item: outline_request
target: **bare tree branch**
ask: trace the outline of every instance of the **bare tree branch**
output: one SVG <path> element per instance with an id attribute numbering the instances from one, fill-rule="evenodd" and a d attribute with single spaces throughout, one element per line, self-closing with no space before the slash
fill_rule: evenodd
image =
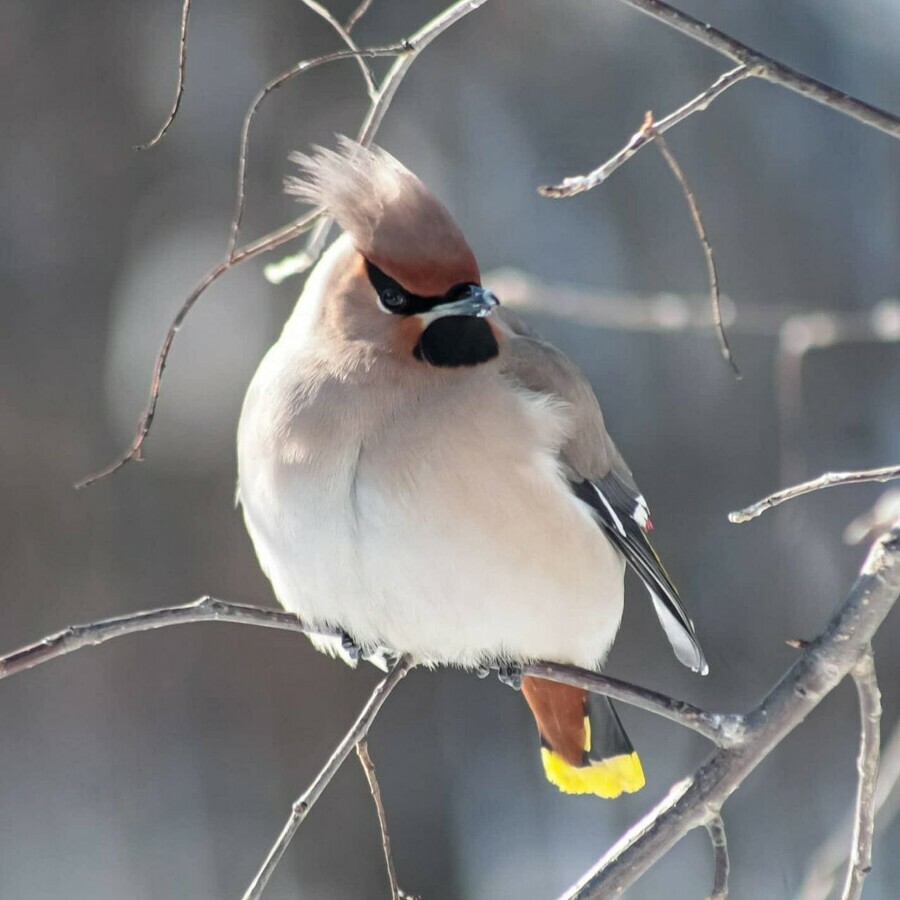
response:
<path id="1" fill-rule="evenodd" d="M 860 900 L 865 879 L 872 867 L 872 846 L 874 837 L 876 804 L 876 787 L 878 779 L 880 751 L 881 696 L 877 680 L 872 650 L 870 645 L 865 650 L 851 673 L 857 688 L 859 699 L 861 724 L 859 752 L 857 762 L 859 778 L 855 809 L 852 850 L 842 897 L 845 900 Z"/>
<path id="2" fill-rule="evenodd" d="M 656 145 L 680 186 L 687 202 L 694 226 L 706 260 L 710 287 L 711 303 L 714 326 L 718 337 L 723 358 L 728 362 L 737 378 L 742 378 L 741 373 L 734 359 L 723 323 L 718 275 L 714 254 L 699 209 L 695 196 L 679 164 L 653 122 L 652 113 L 648 112 L 645 119 L 644 128 L 656 137 Z"/>
<path id="3" fill-rule="evenodd" d="M 303 218 L 268 234 L 235 252 L 207 272 L 184 301 L 169 327 L 155 361 L 147 405 L 139 421 L 131 444 L 127 450 L 102 469 L 78 481 L 74 486 L 76 490 L 82 489 L 118 471 L 133 460 L 140 461 L 143 457 L 143 445 L 151 429 L 159 399 L 163 375 L 174 340 L 184 321 L 196 302 L 214 282 L 235 265 L 275 248 L 295 238 L 310 228 L 320 214 L 315 209 Z"/>
<path id="4" fill-rule="evenodd" d="M 853 813 L 829 836 L 810 861 L 803 884 L 797 896 L 799 900 L 826 900 L 832 893 L 838 871 L 849 857 L 853 847 L 852 835 L 856 822 L 855 808 Z M 875 802 L 876 814 L 876 831 L 883 832 L 888 828 L 900 809 L 900 722 L 898 722 L 888 743 L 881 756 Z"/>
<path id="5" fill-rule="evenodd" d="M 488 0 L 459 0 L 430 21 L 408 38 L 405 43 L 408 52 L 397 58 L 382 81 L 377 94 L 357 134 L 357 141 L 364 146 L 370 145 L 403 79 L 420 54 L 433 40 L 458 21 L 484 4 Z M 304 248 L 297 254 L 266 267 L 264 274 L 269 281 L 276 284 L 307 269 L 316 261 L 324 246 L 333 223 L 330 218 L 322 218 L 311 233 Z"/>
<path id="6" fill-rule="evenodd" d="M 155 362 L 147 406 L 139 421 L 130 447 L 104 468 L 76 483 L 76 489 L 84 488 L 118 471 L 130 462 L 142 459 L 143 445 L 151 429 L 159 397 L 163 372 L 176 335 L 188 313 L 206 289 L 233 266 L 276 248 L 306 232 L 320 218 L 320 210 L 314 210 L 291 222 L 236 250 L 231 247 L 225 258 L 204 276 L 184 302 L 169 328 Z M 469 13 L 480 7 L 487 0 L 458 0 L 401 44 L 403 51 L 385 77 L 361 127 L 358 140 L 367 146 L 372 140 L 391 103 L 400 83 L 421 51 L 445 30 Z M 330 223 L 323 220 L 317 227 L 307 247 L 318 253 L 325 241 Z M 326 55 L 329 59 L 349 58 L 355 55 L 348 50 Z M 238 216 L 232 232 L 239 228 Z M 238 184 L 244 184 L 242 174 Z"/>
<path id="7" fill-rule="evenodd" d="M 248 624 L 311 635 L 342 636 L 341 630 L 306 624 L 291 613 L 278 609 L 270 609 L 226 602 L 207 595 L 189 604 L 133 613 L 85 624 L 70 626 L 35 643 L 19 649 L 0 658 L 0 679 L 15 675 L 85 647 L 96 646 L 117 637 L 179 624 L 214 621 Z"/>
<path id="8" fill-rule="evenodd" d="M 351 32 L 360 19 L 364 16 L 371 6 L 372 0 L 362 0 L 348 18 L 345 24 L 345 29 L 348 33 Z"/>
<path id="9" fill-rule="evenodd" d="M 715 869 L 713 891 L 709 896 L 707 900 L 727 900 L 728 894 L 728 884 L 730 865 L 725 827 L 721 816 L 717 816 L 705 824 L 714 852 Z"/>
<path id="10" fill-rule="evenodd" d="M 856 98 L 796 70 L 738 41 L 729 35 L 691 16 L 660 0 L 619 0 L 742 65 L 754 68 L 753 76 L 772 82 L 844 114 L 864 124 L 884 132 L 896 138 L 900 138 L 900 117 Z"/>
<path id="11" fill-rule="evenodd" d="M 335 18 L 327 8 L 315 0 L 301 0 L 307 7 L 326 21 L 333 29 L 349 50 L 359 53 L 360 49 L 346 28 Z M 374 99 L 376 88 L 374 77 L 365 59 L 361 54 L 357 60 L 370 100 Z"/>
<path id="12" fill-rule="evenodd" d="M 744 717 L 736 714 L 711 713 L 684 701 L 678 700 L 648 689 L 636 686 L 611 677 L 572 666 L 546 662 L 524 664 L 522 670 L 523 674 L 554 681 L 604 695 L 668 719 L 696 732 L 721 747 L 738 746 L 743 740 Z"/>
<path id="13" fill-rule="evenodd" d="M 730 522 L 737 524 L 748 522 L 757 517 L 767 510 L 800 496 L 839 485 L 873 482 L 883 483 L 900 478 L 900 466 L 888 466 L 883 468 L 855 471 L 826 473 L 816 479 L 783 489 L 768 496 L 745 508 L 729 513 L 728 517 Z"/>
<path id="14" fill-rule="evenodd" d="M 179 42 L 179 56 L 176 94 L 170 112 L 154 137 L 148 142 L 134 146 L 134 150 L 141 151 L 150 149 L 158 144 L 168 131 L 178 113 L 185 88 L 186 48 L 188 21 L 190 10 L 191 0 L 183 0 Z"/>
<path id="15" fill-rule="evenodd" d="M 581 900 L 618 897 L 689 832 L 717 818 L 723 804 L 742 782 L 854 667 L 900 594 L 900 523 L 889 535 L 875 543 L 856 583 L 819 638 L 809 643 L 789 671 L 746 718 L 745 738 L 738 747 L 719 749 L 690 777 L 676 784 L 664 799 L 620 839 L 588 873 L 564 895 L 565 900 Z"/>
<path id="16" fill-rule="evenodd" d="M 599 167 L 584 175 L 566 177 L 560 183 L 537 188 L 540 195 L 550 198 L 563 198 L 570 197 L 597 187 L 610 177 L 618 168 L 634 156 L 638 151 L 675 125 L 697 112 L 705 111 L 711 103 L 729 88 L 754 74 L 755 70 L 742 64 L 721 76 L 703 92 L 666 117 L 654 123 L 653 132 L 648 131 L 644 124 L 617 153 Z"/>
<path id="17" fill-rule="evenodd" d="M 381 47 L 336 51 L 312 59 L 300 61 L 271 80 L 259 91 L 251 103 L 245 115 L 241 131 L 235 207 L 231 227 L 231 233 L 227 253 L 229 258 L 233 256 L 240 230 L 245 204 L 246 168 L 250 127 L 259 107 L 269 94 L 280 88 L 291 79 L 322 64 L 345 59 L 368 57 L 396 56 L 406 51 L 405 42 Z"/>
<path id="18" fill-rule="evenodd" d="M 390 693 L 413 667 L 409 656 L 403 656 L 394 666 L 389 674 L 379 683 L 354 724 L 339 744 L 319 774 L 308 788 L 294 803 L 288 820 L 261 867 L 243 896 L 243 900 L 258 900 L 294 835 L 310 810 L 343 764 L 350 753 L 366 736 L 374 720 Z"/>
<path id="19" fill-rule="evenodd" d="M 374 764 L 369 753 L 367 740 L 361 740 L 356 746 L 356 751 L 370 790 L 376 810 L 391 893 L 392 900 L 402 900 L 407 896 L 399 887 L 392 852 L 385 810 Z"/>

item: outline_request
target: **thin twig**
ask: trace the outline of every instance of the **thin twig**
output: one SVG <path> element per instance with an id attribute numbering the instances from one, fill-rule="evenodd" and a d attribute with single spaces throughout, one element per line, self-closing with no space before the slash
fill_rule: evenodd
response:
<path id="1" fill-rule="evenodd" d="M 536 662 L 523 665 L 522 674 L 559 682 L 604 695 L 668 719 L 696 732 L 721 747 L 735 747 L 743 741 L 743 717 L 736 714 L 711 713 L 684 701 L 678 700 L 643 687 L 639 687 L 599 673 L 594 673 L 577 667 L 547 662 Z"/>
<path id="2" fill-rule="evenodd" d="M 593 189 L 609 178 L 616 170 L 656 137 L 695 113 L 706 110 L 712 102 L 733 85 L 753 75 L 755 71 L 742 64 L 723 74 L 708 88 L 675 111 L 654 124 L 654 133 L 649 133 L 643 125 L 617 153 L 604 163 L 587 174 L 567 177 L 557 184 L 539 187 L 538 191 L 541 195 L 550 198 L 565 198 Z"/>
<path id="3" fill-rule="evenodd" d="M 730 864 L 725 827 L 721 816 L 717 816 L 705 824 L 713 848 L 715 867 L 713 890 L 707 900 L 727 900 Z"/>
<path id="4" fill-rule="evenodd" d="M 351 50 L 334 51 L 311 59 L 300 61 L 271 80 L 257 93 L 246 112 L 241 131 L 235 207 L 227 253 L 230 259 L 236 246 L 244 211 L 246 182 L 246 168 L 251 124 L 261 103 L 273 92 L 298 75 L 324 64 L 339 60 L 368 57 L 396 56 L 407 51 L 405 44 L 400 43 L 385 46 Z"/>
<path id="5" fill-rule="evenodd" d="M 316 0 L 301 0 L 308 8 L 320 16 L 331 26 L 338 36 L 350 50 L 359 53 L 360 49 L 345 27 L 334 17 L 330 11 Z M 367 93 L 370 99 L 374 99 L 377 87 L 372 73 L 363 55 L 358 55 L 357 60 L 360 71 L 366 85 Z"/>
<path id="6" fill-rule="evenodd" d="M 714 254 L 700 212 L 695 196 L 680 166 L 653 121 L 652 113 L 648 112 L 645 119 L 644 129 L 656 138 L 656 146 L 679 184 L 689 208 L 695 229 L 706 259 L 710 288 L 712 315 L 723 358 L 728 362 L 737 378 L 741 379 L 741 373 L 735 361 L 728 341 L 723 322 L 718 275 Z"/>
<path id="7" fill-rule="evenodd" d="M 139 421 L 130 446 L 125 452 L 102 469 L 76 483 L 76 489 L 83 488 L 117 472 L 132 460 L 141 460 L 143 445 L 151 429 L 158 401 L 162 377 L 175 336 L 190 310 L 207 288 L 232 267 L 294 239 L 310 228 L 320 216 L 320 210 L 313 210 L 300 218 L 269 233 L 237 250 L 233 250 L 204 276 L 184 302 L 169 328 L 155 362 L 147 406 Z M 409 40 L 402 42 L 403 55 L 399 56 L 383 80 L 376 99 L 371 105 L 359 133 L 360 142 L 368 145 L 372 140 L 403 78 L 419 53 L 441 33 L 469 13 L 481 6 L 487 0 L 460 0 L 419 29 Z M 320 249 L 327 236 L 327 227 L 317 227 L 310 243 Z M 348 58 L 353 55 L 348 50 L 336 54 L 328 54 L 332 58 Z"/>
<path id="8" fill-rule="evenodd" d="M 410 36 L 405 43 L 408 52 L 397 58 L 382 81 L 376 99 L 370 106 L 366 116 L 357 134 L 357 142 L 366 147 L 370 145 L 395 96 L 400 84 L 419 55 L 430 43 L 455 23 L 484 4 L 488 0 L 458 0 Z M 332 219 L 323 217 L 312 231 L 304 248 L 297 254 L 266 267 L 264 274 L 269 281 L 276 284 L 291 276 L 303 272 L 315 262 L 324 246 L 333 223 Z"/>
<path id="9" fill-rule="evenodd" d="M 313 626 L 303 622 L 294 614 L 280 610 L 257 607 L 227 602 L 205 595 L 190 604 L 144 611 L 68 627 L 37 642 L 0 657 L 0 679 L 15 675 L 88 646 L 96 646 L 114 638 L 174 625 L 213 621 L 247 624 L 311 635 L 342 637 L 341 630 L 320 626 Z"/>
<path id="10" fill-rule="evenodd" d="M 208 621 L 223 621 L 267 627 L 307 634 L 342 636 L 340 629 L 311 625 L 284 611 L 232 603 L 206 596 L 188 604 L 138 612 L 85 624 L 70 626 L 33 644 L 0 657 L 0 678 L 14 675 L 82 648 L 97 645 L 117 637 L 178 624 Z M 661 716 L 693 730 L 719 746 L 738 746 L 742 740 L 743 717 L 735 714 L 711 713 L 685 702 L 611 677 L 572 666 L 543 662 L 524 665 L 522 673 L 571 685 L 604 695 Z"/>
<path id="11" fill-rule="evenodd" d="M 728 518 L 730 522 L 737 524 L 751 521 L 766 511 L 788 501 L 813 492 L 840 485 L 874 482 L 883 483 L 900 478 L 900 466 L 895 465 L 876 469 L 827 473 L 813 480 L 780 490 L 742 509 L 729 513 Z"/>
<path id="12" fill-rule="evenodd" d="M 865 879 L 872 867 L 872 847 L 875 829 L 876 795 L 880 755 L 880 725 L 882 712 L 880 691 L 878 685 L 872 651 L 869 645 L 851 672 L 858 692 L 861 724 L 857 768 L 859 777 L 855 808 L 852 850 L 841 900 L 860 900 Z"/>
<path id="13" fill-rule="evenodd" d="M 826 840 L 811 859 L 801 888 L 797 895 L 798 900 L 826 900 L 832 893 L 838 872 L 849 858 L 853 847 L 852 836 L 856 821 L 855 809 Z M 900 722 L 898 720 L 891 737 L 881 755 L 875 803 L 876 813 L 876 832 L 885 833 L 900 810 L 900 732 Z"/>
<path id="14" fill-rule="evenodd" d="M 339 744 L 328 761 L 309 787 L 294 803 L 288 820 L 261 867 L 243 896 L 243 900 L 258 900 L 271 876 L 284 854 L 291 840 L 302 822 L 356 745 L 365 738 L 374 720 L 390 693 L 413 667 L 409 656 L 402 656 L 391 671 L 377 686 L 356 721 Z"/>
<path id="15" fill-rule="evenodd" d="M 131 461 L 143 459 L 143 445 L 151 429 L 159 399 L 163 375 L 174 340 L 181 326 L 194 305 L 209 287 L 233 266 L 277 247 L 295 238 L 310 228 L 320 214 L 318 210 L 313 210 L 303 218 L 270 233 L 243 247 L 208 271 L 184 301 L 169 327 L 155 361 L 147 405 L 139 421 L 131 444 L 127 450 L 102 469 L 80 480 L 74 485 L 75 489 L 82 489 L 118 471 Z"/>
<path id="16" fill-rule="evenodd" d="M 900 138 L 900 117 L 854 97 L 800 72 L 738 41 L 729 35 L 659 0 L 619 0 L 627 5 L 639 10 L 685 35 L 736 62 L 755 69 L 753 75 L 798 93 L 805 97 L 842 113 L 866 125 L 884 132 L 896 138 Z"/>
<path id="17" fill-rule="evenodd" d="M 157 145 L 165 135 L 174 121 L 178 113 L 185 88 L 186 48 L 188 21 L 190 10 L 191 0 L 183 0 L 179 44 L 179 52 L 178 73 L 176 93 L 170 112 L 154 137 L 148 142 L 135 145 L 134 149 L 138 151 L 147 150 Z"/>
<path id="18" fill-rule="evenodd" d="M 369 753 L 367 739 L 356 744 L 356 751 L 362 768 L 365 775 L 376 810 L 390 888 L 392 900 L 401 900 L 405 896 L 399 887 L 393 857 L 385 810 L 374 764 Z"/>
<path id="19" fill-rule="evenodd" d="M 690 778 L 678 783 L 660 803 L 628 831 L 564 896 L 565 900 L 598 900 L 620 896 L 688 833 L 717 817 L 725 801 L 763 760 L 783 741 L 854 667 L 900 595 L 900 525 L 874 545 L 855 584 L 822 634 L 805 648 L 788 672 L 746 718 L 746 738 L 738 748 L 717 749 Z"/>
<path id="20" fill-rule="evenodd" d="M 360 19 L 364 16 L 371 6 L 372 0 L 362 0 L 348 18 L 344 26 L 345 30 L 350 33 Z"/>

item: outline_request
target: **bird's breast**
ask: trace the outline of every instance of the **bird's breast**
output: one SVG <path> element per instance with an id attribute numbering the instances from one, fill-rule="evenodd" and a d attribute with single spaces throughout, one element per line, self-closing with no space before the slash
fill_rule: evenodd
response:
<path id="1" fill-rule="evenodd" d="M 568 427 L 566 409 L 544 398 L 511 388 L 500 376 L 472 376 L 470 384 L 392 399 L 369 397 L 348 388 L 342 402 L 333 395 L 323 407 L 316 401 L 297 411 L 280 435 L 266 434 L 266 422 L 242 423 L 240 483 L 246 521 L 263 566 L 282 604 L 305 618 L 339 624 L 358 640 L 413 653 L 419 660 L 471 664 L 488 657 L 531 656 L 593 664 L 605 655 L 621 617 L 623 565 L 587 511 L 572 497 L 559 471 L 557 453 Z M 363 407 L 377 399 L 388 412 L 376 417 Z"/>

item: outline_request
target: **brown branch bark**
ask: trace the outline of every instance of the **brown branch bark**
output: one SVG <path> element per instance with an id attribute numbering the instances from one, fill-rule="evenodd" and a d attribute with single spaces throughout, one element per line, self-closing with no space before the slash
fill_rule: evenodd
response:
<path id="1" fill-rule="evenodd" d="M 653 121 L 652 113 L 648 112 L 645 121 L 644 128 L 655 138 L 657 147 L 679 185 L 686 200 L 697 235 L 706 260 L 710 291 L 712 313 L 714 326 L 719 342 L 722 355 L 738 380 L 742 377 L 733 355 L 725 330 L 722 315 L 718 273 L 712 247 L 693 191 L 680 165 L 668 147 L 667 143 Z"/>
<path id="2" fill-rule="evenodd" d="M 213 621 L 248 624 L 305 634 L 341 637 L 342 633 L 337 629 L 308 625 L 291 613 L 278 609 L 270 609 L 227 602 L 207 596 L 188 604 L 128 614 L 90 623 L 70 626 L 37 642 L 0 657 L 0 679 L 15 675 L 85 647 L 96 646 L 114 638 L 174 625 Z"/>
<path id="3" fill-rule="evenodd" d="M 834 486 L 873 482 L 883 483 L 900 478 L 900 466 L 888 466 L 882 468 L 856 471 L 827 473 L 813 480 L 780 490 L 742 509 L 729 513 L 728 517 L 730 522 L 737 524 L 749 522 L 766 511 L 798 497 Z"/>
<path id="4" fill-rule="evenodd" d="M 730 869 L 730 862 L 727 844 L 727 838 L 723 820 L 720 815 L 705 824 L 713 848 L 715 867 L 713 890 L 707 900 L 727 900 L 729 891 L 728 884 Z"/>
<path id="5" fill-rule="evenodd" d="M 102 469 L 80 480 L 74 487 L 81 489 L 117 472 L 130 462 L 143 459 L 143 447 L 153 424 L 164 372 L 174 339 L 189 312 L 208 287 L 232 267 L 294 239 L 309 229 L 321 215 L 315 210 L 238 249 L 230 247 L 225 259 L 209 270 L 185 300 L 169 328 L 155 362 L 147 406 L 138 423 L 131 444 L 126 451 Z M 370 105 L 358 136 L 359 143 L 370 144 L 390 105 L 401 82 L 418 56 L 430 43 L 451 26 L 483 4 L 487 0 L 458 0 L 400 44 L 405 54 L 398 58 L 383 80 L 375 98 Z M 308 246 L 318 253 L 327 237 L 331 222 L 324 219 L 316 228 Z M 354 55 L 350 50 L 326 55 L 329 59 L 349 58 Z"/>
<path id="6" fill-rule="evenodd" d="M 664 118 L 654 123 L 653 132 L 648 131 L 644 124 L 614 156 L 587 174 L 567 177 L 557 184 L 543 186 L 537 189 L 542 196 L 555 199 L 570 197 L 597 187 L 610 177 L 617 169 L 660 135 L 690 116 L 707 109 L 711 103 L 729 88 L 752 75 L 755 71 L 743 64 L 722 75 L 704 91 Z"/>
<path id="7" fill-rule="evenodd" d="M 704 826 L 720 815 L 722 805 L 746 778 L 857 664 L 900 594 L 900 525 L 874 545 L 856 583 L 820 637 L 808 644 L 793 666 L 746 719 L 741 740 L 733 746 L 719 749 L 690 777 L 675 785 L 666 798 L 622 837 L 588 873 L 564 895 L 565 900 L 582 900 L 618 897 L 694 828 Z"/>
<path id="8" fill-rule="evenodd" d="M 172 106 L 169 113 L 158 131 L 152 139 L 145 143 L 135 145 L 134 150 L 143 151 L 153 148 L 162 140 L 177 116 L 185 89 L 185 80 L 187 45 L 187 31 L 191 0 L 183 0 L 179 42 L 179 56 L 176 93 Z"/>
<path id="9" fill-rule="evenodd" d="M 742 43 L 724 32 L 687 14 L 660 0 L 619 0 L 737 63 L 754 68 L 753 76 L 779 85 L 844 114 L 868 126 L 875 128 L 896 138 L 900 138 L 900 117 L 857 98 L 802 73 Z"/>
<path id="10" fill-rule="evenodd" d="M 324 791 L 351 752 L 366 736 L 374 720 L 385 701 L 396 686 L 413 667 L 409 657 L 403 656 L 394 666 L 391 671 L 377 686 L 358 718 L 339 744 L 319 774 L 308 788 L 292 805 L 291 813 L 283 829 L 270 850 L 263 864 L 243 896 L 243 900 L 258 900 L 272 874 L 283 856 L 293 837 L 312 807 Z"/>
<path id="11" fill-rule="evenodd" d="M 391 895 L 392 900 L 402 900 L 407 896 L 399 887 L 392 851 L 385 810 L 374 764 L 369 753 L 367 740 L 362 740 L 356 746 L 356 751 L 370 790 L 376 810 Z"/>
<path id="12" fill-rule="evenodd" d="M 865 649 L 851 673 L 857 688 L 860 708 L 860 743 L 857 765 L 859 779 L 855 807 L 851 855 L 842 896 L 843 900 L 860 900 L 865 879 L 872 867 L 872 848 L 875 829 L 876 795 L 880 757 L 880 725 L 882 712 L 880 691 L 878 685 L 871 645 Z"/>

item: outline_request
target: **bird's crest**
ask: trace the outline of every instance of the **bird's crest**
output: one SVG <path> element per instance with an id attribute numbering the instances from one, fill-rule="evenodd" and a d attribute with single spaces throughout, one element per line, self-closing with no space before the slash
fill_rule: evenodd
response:
<path id="1" fill-rule="evenodd" d="M 441 294 L 456 283 L 481 281 L 477 263 L 461 232 L 444 206 L 437 200 L 420 179 L 387 152 L 378 147 L 366 148 L 345 137 L 339 137 L 337 150 L 314 146 L 312 155 L 293 153 L 291 159 L 300 166 L 303 174 L 286 179 L 286 190 L 304 201 L 323 208 L 349 234 L 360 253 L 410 291 L 425 296 Z"/>

